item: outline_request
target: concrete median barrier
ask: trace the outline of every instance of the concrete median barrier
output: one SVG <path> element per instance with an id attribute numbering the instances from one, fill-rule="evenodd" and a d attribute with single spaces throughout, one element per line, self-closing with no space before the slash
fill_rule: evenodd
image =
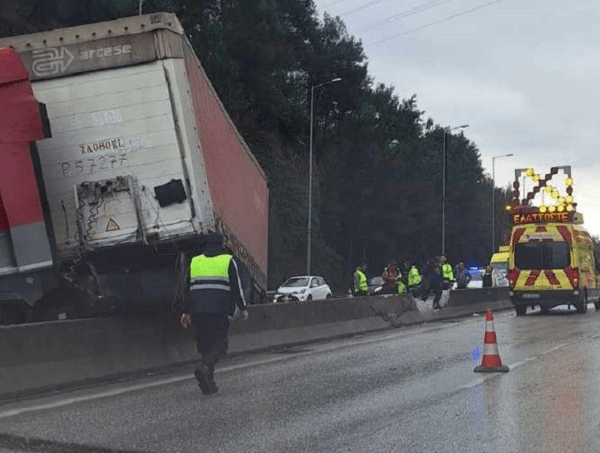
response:
<path id="1" fill-rule="evenodd" d="M 96 319 L 69 320 L 37 324 L 0 327 L 0 344 L 4 345 L 0 359 L 0 398 L 13 397 L 25 392 L 38 391 L 107 378 L 194 361 L 198 359 L 192 330 L 183 330 L 179 325 L 179 315 L 164 313 L 144 314 Z M 402 313 L 415 309 L 411 298 L 388 297 L 335 299 L 305 303 L 249 306 L 250 319 L 246 321 L 234 320 L 230 330 L 230 353 L 239 353 L 304 342 L 389 328 L 390 320 L 398 318 Z"/>
<path id="2" fill-rule="evenodd" d="M 508 291 L 508 287 L 494 287 L 492 288 L 480 288 L 451 290 L 448 305 L 450 307 L 468 306 L 485 302 L 509 301 Z"/>
<path id="3" fill-rule="evenodd" d="M 192 329 L 186 331 L 179 327 L 179 315 L 164 313 L 141 314 L 97 319 L 69 320 L 27 325 L 0 327 L 0 341 L 3 350 L 0 356 L 0 399 L 8 399 L 34 393 L 139 374 L 149 371 L 198 361 Z M 250 317 L 248 321 L 234 320 L 230 330 L 230 353 L 240 353 L 263 350 L 352 335 L 459 316 L 465 316 L 477 311 L 484 311 L 490 303 L 468 304 L 431 313 L 421 313 L 412 298 L 407 296 L 379 296 L 377 297 L 334 299 L 301 303 L 273 304 L 249 307 Z M 492 309 L 508 308 L 506 301 L 495 301 Z"/>

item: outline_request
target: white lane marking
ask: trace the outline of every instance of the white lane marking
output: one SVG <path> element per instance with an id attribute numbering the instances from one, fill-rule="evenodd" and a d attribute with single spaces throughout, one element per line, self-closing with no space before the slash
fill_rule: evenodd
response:
<path id="1" fill-rule="evenodd" d="M 127 386 L 112 390 L 103 391 L 86 395 L 67 397 L 57 401 L 12 409 L 8 409 L 0 412 L 0 419 L 12 417 L 26 413 L 59 408 L 79 403 L 110 397 L 116 396 L 132 392 L 181 382 L 193 379 L 191 375 L 186 373 L 186 375 L 156 380 L 151 382 L 141 383 Z M 328 352 L 334 350 L 359 345 L 364 345 L 372 343 L 381 342 L 419 332 L 427 332 L 433 330 L 438 330 L 455 327 L 454 323 L 453 325 L 424 327 L 417 328 L 380 336 L 373 338 L 356 340 L 351 342 L 343 339 L 337 339 L 332 341 L 342 341 L 342 344 L 330 345 L 316 344 L 316 349 L 304 352 L 300 352 L 291 356 L 272 357 L 240 364 L 225 365 L 216 371 L 216 374 L 246 368 L 253 366 L 262 365 L 288 360 L 291 360 L 296 357 L 312 353 Z"/>
<path id="2" fill-rule="evenodd" d="M 474 387 L 484 383 L 485 381 L 494 377 L 494 374 L 488 374 L 481 378 L 475 380 L 465 385 L 459 386 L 460 389 L 466 389 Z"/>
<path id="3" fill-rule="evenodd" d="M 136 391 L 141 390 L 168 385 L 194 379 L 190 373 L 186 373 L 185 375 L 156 380 L 151 382 L 141 383 L 127 386 L 112 390 L 102 391 L 91 394 L 63 398 L 61 400 L 19 408 L 0 411 L 0 419 L 11 417 L 25 413 L 33 412 L 50 409 L 54 409 L 74 404 L 103 398 L 116 396 Z M 291 359 L 294 357 L 288 356 L 274 357 L 249 363 L 226 365 L 214 373 L 219 374 L 223 372 L 246 368 L 251 366 L 267 364 Z M 293 356 L 303 355 L 307 353 L 299 353 Z"/>
<path id="4" fill-rule="evenodd" d="M 569 346 L 569 343 L 563 343 L 547 350 L 535 356 L 507 365 L 511 371 L 517 368 L 522 365 L 532 362 L 545 355 L 563 348 Z M 460 389 L 466 389 L 474 387 L 483 384 L 487 380 L 495 376 L 503 373 L 493 373 L 464 385 L 459 386 Z"/>
<path id="5" fill-rule="evenodd" d="M 546 353 L 543 353 L 538 356 L 528 358 L 522 361 L 517 362 L 507 365 L 508 366 L 510 370 L 512 370 L 522 365 L 526 364 L 535 360 L 541 356 L 545 354 Z"/>
<path id="6" fill-rule="evenodd" d="M 141 383 L 127 386 L 112 390 L 98 392 L 91 394 L 63 398 L 61 400 L 24 407 L 0 411 L 0 419 L 7 418 L 26 413 L 58 408 L 79 403 L 110 397 L 118 396 L 123 394 L 146 389 L 168 385 L 194 379 L 189 373 L 184 374 L 186 375 L 156 380 L 151 382 Z M 407 332 L 398 332 L 398 333 L 381 337 L 359 340 L 336 345 L 317 345 L 322 347 L 316 350 L 312 350 L 304 352 L 300 352 L 291 356 L 272 357 L 239 364 L 229 364 L 219 368 L 215 374 L 247 368 L 252 366 L 263 365 L 289 360 L 299 356 L 317 352 L 328 352 L 336 349 L 384 341 L 408 334 Z M 422 328 L 418 331 L 425 331 L 430 329 Z"/>
<path id="7" fill-rule="evenodd" d="M 544 355 L 555 351 L 563 348 L 570 345 L 568 344 L 570 343 L 565 343 L 561 344 L 549 349 L 540 355 Z"/>
<path id="8" fill-rule="evenodd" d="M 25 413 L 33 412 L 50 409 L 53 409 L 78 403 L 107 397 L 120 395 L 124 393 L 131 392 L 137 390 L 175 383 L 190 379 L 190 375 L 186 376 L 180 376 L 144 384 L 137 384 L 139 385 L 125 387 L 118 389 L 96 393 L 91 395 L 86 395 L 74 397 L 66 398 L 59 401 L 14 409 L 2 411 L 0 413 L 0 419 L 11 417 Z"/>

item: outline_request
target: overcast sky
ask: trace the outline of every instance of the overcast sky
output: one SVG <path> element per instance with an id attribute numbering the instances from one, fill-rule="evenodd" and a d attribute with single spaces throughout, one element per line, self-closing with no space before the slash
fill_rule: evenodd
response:
<path id="1" fill-rule="evenodd" d="M 394 86 L 401 99 L 417 94 L 418 107 L 442 126 L 470 125 L 464 134 L 479 147 L 484 168 L 491 176 L 492 157 L 511 153 L 515 156 L 495 160 L 496 185 L 504 187 L 513 181 L 515 168 L 532 167 L 544 176 L 551 166 L 571 165 L 575 182 L 573 195 L 585 219 L 585 226 L 591 233 L 600 236 L 600 142 L 600 6 L 599 0 L 498 0 L 491 4 L 491 0 L 315 0 L 320 16 L 325 12 L 342 18 L 350 34 L 362 40 L 369 63 L 370 74 L 379 82 Z M 556 185 L 563 188 L 562 177 Z"/>

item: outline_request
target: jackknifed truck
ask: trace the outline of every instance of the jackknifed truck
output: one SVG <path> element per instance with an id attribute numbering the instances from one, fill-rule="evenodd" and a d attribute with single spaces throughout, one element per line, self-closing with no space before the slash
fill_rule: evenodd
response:
<path id="1" fill-rule="evenodd" d="M 0 166 L 6 177 L 0 185 L 0 295 L 0 313 L 13 318 L 16 306 L 28 312 L 46 312 L 53 306 L 69 306 L 74 312 L 105 309 L 156 308 L 181 297 L 181 277 L 187 257 L 201 252 L 207 232 L 222 232 L 227 238 L 227 245 L 240 260 L 247 298 L 255 304 L 266 294 L 269 196 L 266 176 L 220 101 L 175 14 L 158 13 L 22 36 L 0 39 L 4 54 L 17 54 L 0 60 L 0 98 L 4 98 L 0 123 Z M 44 105 L 30 121 L 49 124 L 49 133 L 30 137 L 37 145 L 17 150 L 2 137 L 28 125 L 10 119 L 21 106 L 22 97 L 7 101 L 14 79 L 31 85 L 35 99 Z M 20 59 L 23 70 L 15 72 Z"/>

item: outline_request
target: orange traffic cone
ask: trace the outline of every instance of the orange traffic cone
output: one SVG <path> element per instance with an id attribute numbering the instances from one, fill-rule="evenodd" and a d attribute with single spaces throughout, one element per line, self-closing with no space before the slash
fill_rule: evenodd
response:
<path id="1" fill-rule="evenodd" d="M 497 347 L 496 336 L 494 325 L 493 315 L 491 309 L 487 309 L 486 314 L 486 329 L 484 337 L 484 342 L 482 363 L 474 369 L 474 372 L 509 372 L 509 367 L 502 364 Z"/>

